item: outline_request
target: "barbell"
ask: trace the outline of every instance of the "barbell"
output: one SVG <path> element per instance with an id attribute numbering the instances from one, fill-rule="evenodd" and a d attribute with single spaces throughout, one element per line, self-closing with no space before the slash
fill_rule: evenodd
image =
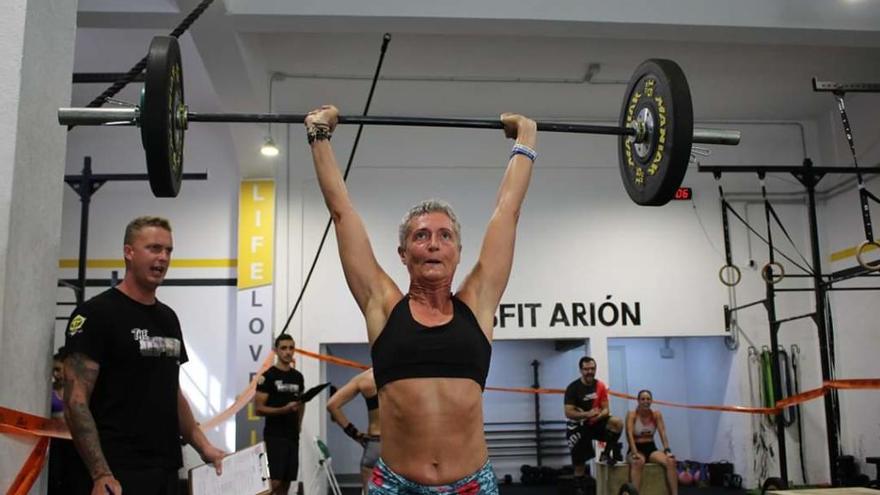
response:
<path id="1" fill-rule="evenodd" d="M 547 132 L 577 133 L 619 136 L 618 144 L 620 171 L 626 191 L 632 200 L 639 205 L 659 206 L 669 202 L 682 182 L 688 166 L 692 143 L 734 145 L 740 142 L 740 132 L 734 130 L 694 129 L 691 95 L 686 77 L 676 62 L 664 59 L 649 59 L 638 66 L 628 84 L 617 126 L 538 122 L 537 130 Z M 184 135 L 189 122 L 241 123 L 302 123 L 306 114 L 195 113 L 189 111 L 185 103 L 180 49 L 176 38 L 160 36 L 153 39 L 149 48 L 140 105 L 120 108 L 59 108 L 58 123 L 69 126 L 92 125 L 127 125 L 140 127 L 151 188 L 156 197 L 177 197 L 182 182 Z M 339 124 L 503 129 L 500 120 L 377 116 L 339 116 Z"/>

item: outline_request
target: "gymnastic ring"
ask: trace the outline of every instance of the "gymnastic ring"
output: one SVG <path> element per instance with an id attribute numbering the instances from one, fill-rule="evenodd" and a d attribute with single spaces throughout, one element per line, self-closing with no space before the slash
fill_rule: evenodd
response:
<path id="1" fill-rule="evenodd" d="M 785 275 L 785 271 L 783 266 L 776 262 L 769 262 L 765 264 L 761 270 L 761 275 L 764 281 L 772 285 L 777 283 L 784 279 Z M 778 268 L 779 275 L 775 276 L 767 275 L 772 267 L 774 272 Z"/>
<path id="2" fill-rule="evenodd" d="M 741 279 L 741 272 L 739 268 L 735 265 L 731 264 L 726 264 L 720 268 L 718 273 L 718 277 L 721 283 L 726 286 L 731 287 L 738 285 Z M 730 269 L 735 274 L 732 278 L 732 281 L 727 281 L 723 275 L 726 269 Z"/>
<path id="3" fill-rule="evenodd" d="M 880 270 L 880 259 L 872 263 L 865 261 L 863 257 L 864 252 L 867 250 L 868 246 L 873 246 L 876 248 L 880 248 L 880 243 L 874 239 L 870 241 L 866 240 L 859 244 L 857 248 L 856 255 L 857 260 L 859 264 L 864 268 L 868 270 L 873 271 Z"/>

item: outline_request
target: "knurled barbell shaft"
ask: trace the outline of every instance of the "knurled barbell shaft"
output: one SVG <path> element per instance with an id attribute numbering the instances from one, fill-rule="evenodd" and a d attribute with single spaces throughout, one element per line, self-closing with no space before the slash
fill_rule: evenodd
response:
<path id="1" fill-rule="evenodd" d="M 338 116 L 339 124 L 425 127 L 499 129 L 504 127 L 499 119 L 467 119 L 383 116 Z M 188 122 L 219 122 L 240 123 L 244 122 L 261 123 L 302 123 L 307 115 L 303 114 L 202 114 L 192 112 L 188 113 Z M 557 123 L 537 122 L 538 130 L 551 132 L 601 134 L 608 135 L 635 135 L 635 130 L 622 127 Z"/>
<path id="2" fill-rule="evenodd" d="M 498 129 L 504 128 L 500 120 L 374 116 L 339 116 L 339 124 L 399 126 Z M 58 114 L 59 123 L 63 125 L 137 125 L 139 110 L 135 108 L 60 108 Z M 306 114 L 294 114 L 200 113 L 188 112 L 187 122 L 238 123 L 303 123 Z M 537 122 L 538 131 L 610 135 L 635 135 L 635 129 L 625 127 L 562 123 Z M 737 145 L 740 140 L 740 132 L 733 130 L 711 129 L 693 129 L 693 142 L 701 144 Z"/>

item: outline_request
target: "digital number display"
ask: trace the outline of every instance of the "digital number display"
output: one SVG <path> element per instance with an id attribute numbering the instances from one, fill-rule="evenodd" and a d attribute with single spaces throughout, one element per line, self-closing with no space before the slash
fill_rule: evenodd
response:
<path id="1" fill-rule="evenodd" d="M 673 198 L 675 200 L 692 200 L 692 188 L 688 187 L 679 187 L 676 191 Z"/>

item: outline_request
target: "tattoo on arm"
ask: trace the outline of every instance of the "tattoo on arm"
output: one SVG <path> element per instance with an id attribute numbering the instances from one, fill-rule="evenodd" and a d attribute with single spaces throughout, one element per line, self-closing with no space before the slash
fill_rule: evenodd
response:
<path id="1" fill-rule="evenodd" d="M 94 418 L 89 408 L 89 400 L 99 373 L 99 365 L 87 357 L 78 353 L 74 353 L 66 359 L 64 369 L 65 380 L 64 397 L 65 406 L 64 413 L 75 446 L 93 479 L 111 473 L 101 447 L 98 432 Z"/>

